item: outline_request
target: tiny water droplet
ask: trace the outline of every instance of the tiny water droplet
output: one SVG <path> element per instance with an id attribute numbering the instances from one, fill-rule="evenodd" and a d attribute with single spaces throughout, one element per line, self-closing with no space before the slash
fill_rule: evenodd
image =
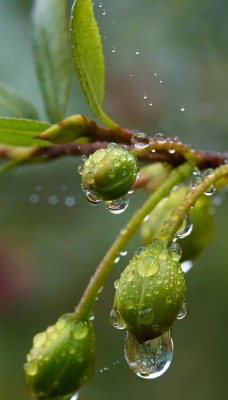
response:
<path id="1" fill-rule="evenodd" d="M 154 73 L 154 76 L 157 76 L 157 73 Z"/>
<path id="2" fill-rule="evenodd" d="M 179 244 L 178 243 L 173 241 L 170 246 L 171 256 L 172 260 L 177 261 L 179 261 L 182 255 L 182 250 Z"/>
<path id="3" fill-rule="evenodd" d="M 195 175 L 192 181 L 191 185 L 192 189 L 195 189 L 200 183 L 201 185 L 202 180 L 202 176 L 200 175 Z"/>
<path id="4" fill-rule="evenodd" d="M 105 16 L 106 15 L 106 11 L 104 10 L 102 10 L 102 15 Z"/>
<path id="5" fill-rule="evenodd" d="M 128 194 L 130 194 L 134 193 L 134 188 L 131 188 L 128 192 Z"/>
<path id="6" fill-rule="evenodd" d="M 102 6 L 102 3 L 99 3 L 98 6 L 100 8 L 102 8 L 103 4 Z"/>
<path id="7" fill-rule="evenodd" d="M 165 137 L 162 133 L 158 133 L 154 135 L 154 140 L 159 143 L 164 143 L 166 142 L 166 138 Z"/>
<path id="8" fill-rule="evenodd" d="M 116 52 L 116 48 L 114 47 L 112 47 L 111 52 L 114 53 Z"/>
<path id="9" fill-rule="evenodd" d="M 153 104 L 151 101 L 149 104 L 150 108 Z"/>
<path id="10" fill-rule="evenodd" d="M 81 157 L 81 158 L 84 163 L 87 159 L 87 156 L 83 154 Z"/>
<path id="11" fill-rule="evenodd" d="M 186 237 L 192 232 L 193 226 L 192 222 L 191 221 L 189 213 L 185 214 L 182 226 L 180 228 L 177 232 L 176 235 L 177 238 L 182 239 Z"/>
<path id="12" fill-rule="evenodd" d="M 158 377 L 165 373 L 169 367 L 171 363 L 173 355 L 173 343 L 170 331 L 167 332 L 155 339 L 150 340 L 140 344 L 137 340 L 131 333 L 127 332 L 125 344 L 125 358 L 129 366 L 137 376 L 146 379 L 153 379 Z"/>
<path id="13" fill-rule="evenodd" d="M 114 149 L 118 148 L 118 145 L 116 143 L 112 142 L 110 144 L 109 142 L 108 148 L 110 149 Z"/>
<path id="14" fill-rule="evenodd" d="M 140 54 L 139 50 L 136 50 L 135 53 L 137 55 L 139 55 Z"/>
<path id="15" fill-rule="evenodd" d="M 192 268 L 193 266 L 193 262 L 191 260 L 187 260 L 181 263 L 181 268 L 184 273 L 185 273 L 189 272 Z"/>
<path id="16" fill-rule="evenodd" d="M 126 196 L 123 197 L 115 200 L 107 201 L 105 202 L 105 206 L 106 208 L 110 213 L 118 215 L 118 214 L 122 214 L 127 208 L 129 204 L 129 198 Z"/>
<path id="17" fill-rule="evenodd" d="M 149 137 L 144 133 L 137 133 L 133 135 L 131 139 L 131 142 L 134 147 L 143 148 L 144 148 L 148 147 L 149 143 Z"/>
<path id="18" fill-rule="evenodd" d="M 144 93 L 143 98 L 145 101 L 148 97 L 148 95 L 146 94 L 145 95 Z"/>
<path id="19" fill-rule="evenodd" d="M 116 264 L 120 261 L 120 257 L 119 256 L 115 258 L 114 263 Z"/>
<path id="20" fill-rule="evenodd" d="M 135 250 L 134 255 L 139 256 L 142 252 L 146 250 L 146 247 L 139 247 L 139 248 Z"/>
<path id="21" fill-rule="evenodd" d="M 120 256 L 125 256 L 129 253 L 128 252 L 126 249 L 125 251 L 121 251 L 120 254 Z"/>
<path id="22" fill-rule="evenodd" d="M 164 81 L 160 80 L 159 83 L 162 84 L 163 82 Z"/>
<path id="23" fill-rule="evenodd" d="M 78 173 L 81 175 L 82 175 L 84 167 L 84 164 L 80 164 L 82 165 L 79 165 L 78 169 Z"/>
<path id="24" fill-rule="evenodd" d="M 181 106 L 180 109 L 181 112 L 183 112 L 187 109 L 183 106 Z"/>
<path id="25" fill-rule="evenodd" d="M 123 321 L 121 321 L 121 318 L 118 312 L 114 306 L 110 313 L 110 322 L 114 328 L 119 330 L 123 330 L 125 327 L 123 323 Z"/>
<path id="26" fill-rule="evenodd" d="M 101 200 L 98 196 L 96 192 L 92 191 L 93 190 L 86 189 L 84 192 L 87 200 L 91 203 L 94 204 L 98 204 Z"/>
<path id="27" fill-rule="evenodd" d="M 64 400 L 77 400 L 79 396 L 79 392 L 75 393 L 74 395 L 67 398 L 64 398 Z"/>
<path id="28" fill-rule="evenodd" d="M 180 309 L 177 316 L 177 319 L 180 320 L 186 317 L 189 311 L 188 306 L 186 301 L 184 300 Z"/>

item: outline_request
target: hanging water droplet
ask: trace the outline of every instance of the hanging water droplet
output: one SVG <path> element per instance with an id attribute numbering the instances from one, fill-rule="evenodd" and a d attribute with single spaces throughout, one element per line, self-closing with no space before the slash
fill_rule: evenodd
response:
<path id="1" fill-rule="evenodd" d="M 177 261 L 179 261 L 182 255 L 182 250 L 179 244 L 178 243 L 173 241 L 170 246 L 169 250 L 171 251 L 171 256 L 172 260 Z"/>
<path id="2" fill-rule="evenodd" d="M 213 195 L 214 191 L 215 193 L 215 188 L 214 184 L 211 184 L 204 193 L 206 196 L 210 196 Z"/>
<path id="3" fill-rule="evenodd" d="M 125 256 L 129 253 L 128 252 L 126 249 L 125 251 L 121 251 L 120 254 L 120 256 Z"/>
<path id="4" fill-rule="evenodd" d="M 169 367 L 171 363 L 173 355 L 173 343 L 170 331 L 167 331 L 162 335 L 155 339 L 147 341 L 141 344 L 137 340 L 131 333 L 127 332 L 125 344 L 125 358 L 129 366 L 137 376 L 146 379 L 153 379 L 158 377 L 162 375 Z"/>
<path id="5" fill-rule="evenodd" d="M 176 235 L 177 238 L 182 239 L 188 236 L 192 231 L 193 227 L 190 217 L 189 213 L 185 214 L 182 226 L 180 228 L 177 232 Z"/>
<path id="6" fill-rule="evenodd" d="M 134 188 L 132 187 L 128 192 L 128 194 L 133 194 L 134 192 Z"/>
<path id="7" fill-rule="evenodd" d="M 101 200 L 98 196 L 96 192 L 92 191 L 93 190 L 86 189 L 84 192 L 87 200 L 91 203 L 94 204 L 98 204 Z"/>
<path id="8" fill-rule="evenodd" d="M 183 106 L 181 106 L 180 109 L 181 112 L 183 112 L 187 109 Z"/>
<path id="9" fill-rule="evenodd" d="M 116 48 L 114 47 L 112 47 L 111 52 L 114 53 L 116 52 Z"/>
<path id="10" fill-rule="evenodd" d="M 113 214 L 122 214 L 127 208 L 129 204 L 129 198 L 126 196 L 123 197 L 115 200 L 107 201 L 105 202 L 105 206 L 108 211 Z"/>
<path id="11" fill-rule="evenodd" d="M 194 168 L 192 172 L 194 176 L 198 176 L 201 175 L 201 171 L 197 168 L 199 167 L 194 167 Z"/>
<path id="12" fill-rule="evenodd" d="M 106 11 L 104 10 L 102 10 L 102 15 L 105 16 L 106 15 Z"/>
<path id="13" fill-rule="evenodd" d="M 84 163 L 87 159 L 87 156 L 83 154 L 81 157 L 81 158 Z"/>
<path id="14" fill-rule="evenodd" d="M 118 312 L 114 306 L 110 313 L 110 322 L 115 329 L 121 330 L 125 329 L 125 327 L 123 321 L 122 321 L 120 316 Z"/>
<path id="15" fill-rule="evenodd" d="M 186 273 L 190 271 L 192 269 L 193 263 L 191 260 L 187 260 L 181 263 L 181 268 L 184 273 Z"/>
<path id="16" fill-rule="evenodd" d="M 137 55 L 139 55 L 140 54 L 139 50 L 136 50 L 135 53 Z"/>
<path id="17" fill-rule="evenodd" d="M 142 252 L 146 250 L 146 247 L 139 247 L 139 248 L 135 250 L 134 255 L 139 256 Z"/>
<path id="18" fill-rule="evenodd" d="M 103 4 L 102 6 L 102 3 L 99 3 L 98 6 L 100 8 L 102 8 Z"/>
<path id="19" fill-rule="evenodd" d="M 82 175 L 84 167 L 84 164 L 80 164 L 82 165 L 79 165 L 78 169 L 78 173 L 81 175 Z"/>
<path id="20" fill-rule="evenodd" d="M 162 133 L 158 133 L 154 135 L 154 140 L 159 143 L 164 143 L 166 142 L 166 138 L 165 137 Z"/>
<path id="21" fill-rule="evenodd" d="M 144 93 L 143 98 L 145 101 L 148 97 L 148 95 L 146 94 L 145 95 Z"/>
<path id="22" fill-rule="evenodd" d="M 144 133 L 136 133 L 132 136 L 131 141 L 132 145 L 135 147 L 141 148 L 145 148 L 148 147 L 149 143 L 149 137 Z"/>
<path id="23" fill-rule="evenodd" d="M 180 309 L 177 316 L 177 319 L 180 320 L 186 317 L 189 311 L 188 306 L 186 301 L 184 300 Z"/>

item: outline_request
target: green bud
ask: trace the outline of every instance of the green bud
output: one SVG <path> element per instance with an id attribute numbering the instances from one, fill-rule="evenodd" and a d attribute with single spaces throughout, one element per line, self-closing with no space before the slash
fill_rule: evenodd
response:
<path id="1" fill-rule="evenodd" d="M 193 225 L 193 229 L 191 234 L 185 238 L 181 240 L 182 255 L 181 262 L 188 260 L 192 260 L 198 256 L 199 254 L 212 238 L 214 230 L 213 216 L 209 214 L 209 209 L 211 206 L 211 200 L 207 197 L 203 195 L 197 201 L 194 207 L 189 211 L 191 222 Z M 177 206 L 180 201 L 184 199 L 188 189 L 187 186 L 182 185 L 176 190 L 171 192 L 168 198 L 162 200 L 154 209 L 150 214 L 148 219 L 141 225 L 141 234 L 144 244 L 147 245 L 152 242 L 153 239 L 157 237 L 165 222 L 169 217 L 171 213 Z"/>
<path id="2" fill-rule="evenodd" d="M 98 150 L 89 156 L 85 163 L 82 173 L 82 185 L 85 190 L 90 190 L 96 193 L 99 198 L 103 200 L 112 200 L 117 199 L 125 195 L 132 187 L 136 179 L 138 172 L 138 168 L 137 161 L 133 155 L 126 150 L 112 143 L 108 148 Z"/>
<path id="3" fill-rule="evenodd" d="M 50 399 L 74 394 L 80 386 L 86 383 L 90 378 L 94 371 L 95 361 L 95 339 L 93 326 L 90 320 L 80 321 L 74 321 L 71 314 L 66 314 L 59 318 L 55 325 L 50 326 L 43 332 L 36 335 L 33 340 L 33 346 L 27 356 L 27 361 L 24 367 L 27 386 L 30 394 L 38 399 Z"/>
<path id="4" fill-rule="evenodd" d="M 184 274 L 181 269 L 179 261 L 178 246 L 174 242 L 168 250 L 164 245 L 164 241 L 156 240 L 138 255 L 136 254 L 122 273 L 120 277 L 119 281 L 115 282 L 116 291 L 114 301 L 114 308 L 119 315 L 121 322 L 127 330 L 133 334 L 140 343 L 157 337 L 168 331 L 177 317 L 183 303 L 185 296 L 185 285 Z"/>

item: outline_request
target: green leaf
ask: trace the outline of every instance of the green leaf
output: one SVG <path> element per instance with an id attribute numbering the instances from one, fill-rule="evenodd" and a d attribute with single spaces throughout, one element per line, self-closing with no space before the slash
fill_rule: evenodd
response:
<path id="1" fill-rule="evenodd" d="M 71 64 L 69 48 L 68 31 L 68 25 L 66 15 L 66 1 L 60 0 L 35 0 L 32 15 L 32 27 L 34 55 L 37 73 L 47 115 L 52 122 L 56 122 L 60 120 L 64 117 L 69 96 L 71 80 Z"/>
<path id="2" fill-rule="evenodd" d="M 6 85 L 0 82 L 0 115 L 3 117 L 8 117 L 23 118 L 34 119 L 38 120 L 38 113 L 30 102 L 21 97 L 18 93 Z"/>
<path id="3" fill-rule="evenodd" d="M 104 96 L 104 59 L 100 34 L 98 26 L 94 16 L 92 0 L 75 0 L 72 7 L 71 16 L 70 37 L 74 66 L 80 82 L 82 90 L 85 96 L 89 106 L 94 115 L 100 119 L 105 125 L 112 129 L 117 128 L 117 124 L 112 121 L 103 111 L 102 107 Z"/>
<path id="4" fill-rule="evenodd" d="M 36 136 L 51 126 L 50 124 L 45 123 L 33 120 L 20 119 L 8 118 L 0 118 L 0 143 L 9 145 L 14 146 L 33 146 L 37 147 L 50 146 L 52 143 L 36 138 Z"/>

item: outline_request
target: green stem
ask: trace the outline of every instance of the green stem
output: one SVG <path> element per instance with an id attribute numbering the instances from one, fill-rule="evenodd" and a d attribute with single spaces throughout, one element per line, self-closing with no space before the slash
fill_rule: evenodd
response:
<path id="1" fill-rule="evenodd" d="M 137 212 L 133 216 L 126 226 L 121 230 L 119 235 L 110 248 L 97 268 L 88 285 L 82 297 L 80 302 L 75 311 L 73 318 L 86 318 L 93 309 L 97 295 L 102 288 L 106 279 L 108 276 L 114 264 L 114 260 L 125 247 L 140 226 L 143 220 L 159 202 L 163 198 L 167 196 L 173 187 L 189 177 L 193 169 L 194 165 L 190 163 L 185 163 L 173 170 L 170 174 L 169 178 L 154 192 Z"/>
<path id="2" fill-rule="evenodd" d="M 188 191 L 184 199 L 179 204 L 177 208 L 171 213 L 170 218 L 166 222 L 165 227 L 161 231 L 159 235 L 161 239 L 166 240 L 170 242 L 175 238 L 176 233 L 183 222 L 184 217 L 195 204 L 197 200 L 200 196 L 206 192 L 206 190 L 218 180 L 222 178 L 228 174 L 228 163 L 216 169 L 209 175 L 204 177 L 202 181 L 195 187 Z"/>

